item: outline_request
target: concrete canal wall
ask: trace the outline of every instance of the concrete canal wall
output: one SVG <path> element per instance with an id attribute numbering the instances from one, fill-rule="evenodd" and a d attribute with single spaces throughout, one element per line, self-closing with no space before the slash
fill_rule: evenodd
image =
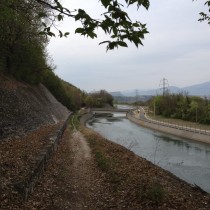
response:
<path id="1" fill-rule="evenodd" d="M 156 130 L 162 132 L 185 138 L 189 139 L 206 143 L 210 143 L 210 137 L 209 133 L 202 133 L 198 130 L 194 130 L 186 128 L 187 127 L 182 127 L 170 124 L 166 124 L 164 125 L 160 123 L 151 121 L 149 120 L 145 120 L 136 118 L 135 116 L 130 113 L 127 113 L 127 118 L 133 122 L 141 126 L 142 126 Z"/>
<path id="2" fill-rule="evenodd" d="M 174 124 L 169 124 L 165 123 L 165 124 L 162 123 L 157 121 L 153 121 L 148 119 L 144 119 L 136 118 L 136 116 L 129 112 L 127 112 L 127 118 L 133 122 L 141 126 L 145 127 L 162 132 L 174 135 L 180 137 L 193 140 L 202 142 L 210 144 L 210 133 L 208 132 L 202 131 L 198 129 L 194 129 L 176 125 Z M 80 121 L 83 125 L 93 116 L 89 109 L 87 112 L 82 114 Z"/>

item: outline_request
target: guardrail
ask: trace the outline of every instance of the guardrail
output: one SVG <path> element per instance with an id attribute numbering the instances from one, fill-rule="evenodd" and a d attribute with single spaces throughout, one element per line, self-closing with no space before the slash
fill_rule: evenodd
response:
<path id="1" fill-rule="evenodd" d="M 140 117 L 138 118 L 133 112 L 132 110 L 131 112 L 128 113 L 130 114 L 137 119 L 148 123 L 152 123 L 154 124 L 163 126 L 173 128 L 180 130 L 188 131 L 189 132 L 201 134 L 205 135 L 210 136 L 210 131 L 197 128 L 190 127 L 188 126 L 180 125 L 172 123 L 166 122 L 155 120 L 149 118 L 145 115 L 144 117 Z"/>

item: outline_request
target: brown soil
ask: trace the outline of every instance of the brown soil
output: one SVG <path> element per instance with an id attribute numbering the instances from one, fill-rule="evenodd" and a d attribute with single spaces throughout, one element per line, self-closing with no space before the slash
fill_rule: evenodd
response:
<path id="1" fill-rule="evenodd" d="M 7 206 L 0 205 L 0 209 L 37 209 L 41 210 L 48 209 L 53 209 L 57 210 L 61 209 L 80 210 L 86 209 L 91 210 L 97 209 L 102 210 L 108 209 L 151 210 L 159 209 L 160 210 L 170 210 L 174 209 L 183 210 L 210 210 L 210 195 L 199 190 L 193 187 L 174 176 L 170 173 L 135 155 L 135 154 L 121 146 L 104 139 L 94 132 L 83 127 L 81 131 L 72 130 L 68 127 L 64 133 L 62 140 L 55 154 L 49 162 L 47 169 L 45 173 L 35 188 L 34 193 L 30 196 L 28 202 L 23 202 L 20 198 L 19 202 L 10 196 Z M 3 200 L 1 196 L 1 205 Z"/>
<path id="2" fill-rule="evenodd" d="M 166 171 L 146 160 L 136 155 L 132 152 L 123 147 L 103 138 L 98 134 L 88 129 L 83 129 L 83 132 L 91 147 L 94 155 L 99 167 L 103 170 L 106 176 L 107 182 L 111 184 L 111 192 L 115 205 L 114 209 L 138 209 L 151 210 L 156 209 L 163 210 L 174 209 L 199 210 L 210 209 L 210 195 L 202 191 L 200 188 L 194 187 L 181 180 L 169 172 Z"/>
<path id="3" fill-rule="evenodd" d="M 92 156 L 90 148 L 87 143 L 82 134 L 78 131 L 71 132 L 68 128 L 64 134 L 62 141 L 56 153 L 50 162 L 47 170 L 43 177 L 39 183 L 33 195 L 29 198 L 28 202 L 23 204 L 22 208 L 27 209 L 57 209 L 55 210 L 64 209 L 70 209 L 74 210 L 85 209 L 105 209 L 107 208 L 102 208 L 107 197 L 111 196 L 108 194 L 103 182 L 103 175 L 97 167 Z"/>
<path id="4" fill-rule="evenodd" d="M 56 132 L 60 127 L 62 123 L 57 123 L 59 124 L 45 126 L 33 132 L 29 132 L 28 135 L 21 138 L 15 138 L 7 139 L 0 141 L 0 209 L 15 209 L 17 204 L 18 206 L 22 199 L 20 195 L 19 188 L 21 184 L 27 181 L 35 167 L 35 161 L 39 154 L 42 149 L 47 145 L 52 134 Z"/>

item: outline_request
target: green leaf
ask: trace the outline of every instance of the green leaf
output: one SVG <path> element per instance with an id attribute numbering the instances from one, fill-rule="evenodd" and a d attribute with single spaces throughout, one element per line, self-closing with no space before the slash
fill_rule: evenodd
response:
<path id="1" fill-rule="evenodd" d="M 63 34 L 59 29 L 59 34 L 60 38 L 62 38 Z"/>
<path id="2" fill-rule="evenodd" d="M 114 6 L 110 5 L 108 9 L 108 12 L 114 11 L 115 7 L 114 9 Z"/>
<path id="3" fill-rule="evenodd" d="M 118 47 L 118 46 L 117 42 L 113 41 L 114 42 L 109 42 L 109 44 L 107 46 L 107 52 L 109 50 L 113 50 L 113 49 Z"/>
<path id="4" fill-rule="evenodd" d="M 99 45 L 106 43 L 110 43 L 110 41 L 102 41 L 104 42 L 100 42 Z"/>
<path id="5" fill-rule="evenodd" d="M 142 4 L 148 11 L 150 4 L 150 2 L 148 0 L 144 0 L 142 3 Z"/>
<path id="6" fill-rule="evenodd" d="M 150 33 L 146 30 L 148 29 L 143 29 L 142 32 L 143 34 Z"/>
<path id="7" fill-rule="evenodd" d="M 70 10 L 66 8 L 64 8 L 67 13 L 71 14 Z"/>
<path id="8" fill-rule="evenodd" d="M 80 14 L 76 14 L 78 15 L 75 15 L 75 21 L 79 20 L 81 18 Z"/>
<path id="9" fill-rule="evenodd" d="M 63 15 L 59 14 L 57 17 L 58 21 L 64 20 L 63 19 Z"/>
<path id="10" fill-rule="evenodd" d="M 78 15 L 79 13 L 82 17 L 86 14 L 84 10 L 80 9 L 78 11 Z"/>
<path id="11" fill-rule="evenodd" d="M 142 43 L 138 36 L 137 35 L 133 35 L 131 39 L 131 40 L 136 46 L 137 48 L 140 43 L 142 46 Z"/>
<path id="12" fill-rule="evenodd" d="M 124 39 L 128 39 L 128 35 L 126 33 L 125 35 L 121 35 L 121 39 L 123 40 Z"/>
<path id="13" fill-rule="evenodd" d="M 101 0 L 102 3 L 105 8 L 107 8 L 111 1 L 112 0 Z"/>
<path id="14" fill-rule="evenodd" d="M 49 31 L 47 34 L 48 35 L 52 37 L 53 35 L 55 38 L 55 34 L 54 33 Z"/>
<path id="15" fill-rule="evenodd" d="M 113 32 L 116 37 L 117 35 L 117 28 L 115 27 L 113 27 Z"/>
<path id="16" fill-rule="evenodd" d="M 62 5 L 60 4 L 58 0 L 55 0 L 55 2 L 57 5 L 55 8 L 59 9 L 62 13 L 63 12 L 63 8 L 64 9 Z"/>
<path id="17" fill-rule="evenodd" d="M 122 41 L 119 41 L 116 43 L 122 47 L 129 47 L 126 45 L 128 44 Z"/>
<path id="18" fill-rule="evenodd" d="M 116 35 L 112 35 L 111 38 L 113 39 L 117 37 Z"/>
<path id="19" fill-rule="evenodd" d="M 66 37 L 71 33 L 67 32 L 63 35 Z"/>
<path id="20" fill-rule="evenodd" d="M 85 30 L 82 28 L 77 28 L 75 31 L 75 33 L 83 33 Z"/>
<path id="21" fill-rule="evenodd" d="M 98 36 L 92 31 L 88 32 L 87 35 L 91 37 L 93 39 Z"/>
<path id="22" fill-rule="evenodd" d="M 38 33 L 40 34 L 38 35 L 46 35 L 46 32 L 42 31 Z"/>
<path id="23" fill-rule="evenodd" d="M 42 23 L 42 24 L 46 29 L 47 25 L 43 22 Z"/>
<path id="24" fill-rule="evenodd" d="M 138 23 L 133 23 L 134 28 L 135 27 L 139 27 L 141 25 Z"/>
<path id="25" fill-rule="evenodd" d="M 114 49 L 115 45 L 115 43 L 111 42 L 112 43 L 108 43 L 110 44 L 108 45 L 110 50 Z"/>

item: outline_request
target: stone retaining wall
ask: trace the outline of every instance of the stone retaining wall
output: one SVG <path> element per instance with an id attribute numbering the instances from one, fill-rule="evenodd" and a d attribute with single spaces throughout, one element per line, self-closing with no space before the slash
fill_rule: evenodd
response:
<path id="1" fill-rule="evenodd" d="M 0 86 L 0 140 L 10 138 L 18 138 L 26 134 L 31 131 L 34 131 L 38 129 L 43 126 L 56 123 L 64 120 L 69 113 L 69 110 L 56 100 L 52 94 L 48 91 L 46 87 L 41 84 L 37 86 L 31 86 L 27 84 L 19 83 L 14 81 L 10 81 L 10 86 L 17 83 L 16 87 L 10 88 L 5 85 L 1 83 Z"/>
<path id="2" fill-rule="evenodd" d="M 127 113 L 127 118 L 133 122 L 139 125 L 149 128 L 166 133 L 181 137 L 194 140 L 196 141 L 200 141 L 206 143 L 210 143 L 210 136 L 197 132 L 188 131 L 186 128 L 186 130 L 182 128 L 182 129 L 178 127 L 172 127 L 165 125 L 163 125 L 146 120 L 138 119 L 136 117 L 129 113 Z"/>

